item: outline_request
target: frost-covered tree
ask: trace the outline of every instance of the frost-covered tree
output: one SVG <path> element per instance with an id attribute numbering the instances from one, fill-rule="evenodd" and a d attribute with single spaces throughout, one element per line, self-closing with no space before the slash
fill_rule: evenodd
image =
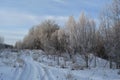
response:
<path id="1" fill-rule="evenodd" d="M 17 41 L 15 45 L 16 48 L 18 49 L 22 49 L 23 44 L 22 43 L 21 41 Z"/>
<path id="2" fill-rule="evenodd" d="M 103 38 L 104 42 L 104 46 L 106 54 L 109 56 L 110 64 L 110 68 L 112 68 L 112 61 L 116 62 L 117 66 L 118 66 L 120 67 L 119 63 L 120 64 L 119 60 L 120 62 L 120 49 L 119 51 L 120 47 L 120 0 L 114 0 L 111 2 L 113 3 L 108 6 L 107 7 L 103 12 L 100 20 L 101 35 Z"/>
<path id="3" fill-rule="evenodd" d="M 52 33 L 53 33 L 57 30 L 59 30 L 59 27 L 54 21 L 48 20 L 49 21 L 45 21 L 38 26 L 37 25 L 36 31 L 38 32 L 37 36 L 38 34 L 38 38 L 39 38 L 43 48 L 45 51 L 49 51 L 51 48 L 50 43 L 51 45 L 51 39 L 50 41 L 51 37 Z"/>
<path id="4" fill-rule="evenodd" d="M 61 56 L 61 54 L 66 52 L 68 45 L 68 41 L 67 43 L 68 36 L 66 35 L 64 30 L 62 29 L 58 29 L 60 30 L 57 30 L 52 34 L 51 39 L 51 45 L 49 46 L 53 47 L 51 49 L 54 54 L 58 56 L 58 65 L 59 63 L 59 56 Z"/>
<path id="5" fill-rule="evenodd" d="M 68 41 L 67 39 L 68 44 L 67 51 L 69 54 L 69 55 L 73 62 L 75 62 L 74 57 L 74 56 L 77 52 L 77 47 L 78 49 L 77 45 L 79 44 L 76 37 L 78 36 L 76 36 L 77 30 L 76 32 L 77 28 L 77 24 L 73 16 L 70 16 L 65 26 L 66 31 L 65 29 L 66 33 L 67 36 L 68 34 Z"/>
<path id="6" fill-rule="evenodd" d="M 96 26 L 94 20 L 89 18 L 83 13 L 81 13 L 79 21 L 77 27 L 77 35 L 78 41 L 76 42 L 80 42 L 79 43 L 78 47 L 79 45 L 79 51 L 80 49 L 79 54 L 80 52 L 82 56 L 86 63 L 86 67 L 90 66 L 89 65 L 88 61 L 89 63 L 89 55 L 90 53 L 94 53 L 94 50 L 96 46 L 96 42 L 95 44 L 96 40 L 96 36 L 95 38 L 96 34 Z"/>
<path id="7" fill-rule="evenodd" d="M 95 42 L 96 38 L 95 35 L 96 37 L 96 26 L 94 20 L 89 18 L 83 13 L 80 15 L 80 18 L 78 22 L 75 21 L 73 16 L 70 16 L 67 22 L 66 26 L 66 30 L 69 36 L 69 44 L 73 50 L 73 53 L 75 53 L 71 55 L 74 55 L 76 53 L 80 53 L 85 61 L 86 63 L 86 67 L 88 67 L 88 63 L 89 55 L 87 54 L 94 52 L 94 50 L 96 46 Z"/>
<path id="8" fill-rule="evenodd" d="M 76 40 L 76 28 L 77 30 L 76 26 L 77 28 L 76 22 L 73 16 L 70 16 L 66 24 L 66 31 L 69 37 L 69 41 L 70 47 L 74 49 L 74 54 L 77 48 L 77 44 L 78 44 Z"/>
<path id="9" fill-rule="evenodd" d="M 23 48 L 32 49 L 41 49 L 46 51 L 50 50 L 51 46 L 50 47 L 51 42 L 50 38 L 51 39 L 52 32 L 53 34 L 57 29 L 58 31 L 59 27 L 54 21 L 50 20 L 47 20 L 38 25 L 30 29 L 28 35 L 25 36 L 22 42 L 23 46 Z"/>
<path id="10" fill-rule="evenodd" d="M 117 68 L 120 68 L 120 0 L 113 0 L 113 1 L 110 7 L 110 11 L 111 15 L 110 13 L 110 19 L 112 23 L 111 25 L 113 29 L 112 31 L 113 35 L 112 33 L 114 40 L 113 38 L 114 47 L 113 45 L 114 53 L 112 56 L 114 56 L 114 61 L 116 62 L 117 66 Z"/>

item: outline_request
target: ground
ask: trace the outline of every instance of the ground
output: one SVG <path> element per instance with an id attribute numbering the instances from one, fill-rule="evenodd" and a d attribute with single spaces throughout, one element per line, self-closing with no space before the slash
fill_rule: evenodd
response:
<path id="1" fill-rule="evenodd" d="M 64 68 L 61 68 L 61 66 L 56 64 L 56 61 L 52 61 L 54 60 L 47 57 L 49 56 L 43 55 L 43 52 L 39 50 L 40 51 L 34 51 L 26 50 L 17 52 L 13 52 L 9 50 L 6 50 L 1 52 L 0 63 L 0 80 L 120 80 L 120 75 L 118 75 L 118 70 L 116 69 L 110 69 L 107 67 L 103 67 L 99 66 L 101 63 L 105 63 L 105 60 L 99 59 L 98 59 L 99 61 L 98 67 L 94 68 L 92 67 L 88 69 L 78 70 L 72 70 L 70 67 L 71 65 L 69 65 L 68 64 L 68 63 L 70 64 L 70 62 L 68 62 L 67 64 L 68 67 Z M 61 60 L 61 63 L 65 62 Z M 39 57 L 38 55 L 39 53 Z"/>

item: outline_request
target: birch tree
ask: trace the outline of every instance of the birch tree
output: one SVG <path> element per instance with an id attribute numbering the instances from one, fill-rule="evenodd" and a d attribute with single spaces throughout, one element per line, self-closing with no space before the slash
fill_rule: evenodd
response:
<path id="1" fill-rule="evenodd" d="M 80 52 L 78 53 L 82 53 L 81 54 L 86 63 L 86 67 L 89 67 L 89 54 L 94 52 L 95 46 L 96 48 L 96 44 L 95 41 L 96 43 L 95 39 L 96 41 L 95 35 L 96 31 L 95 28 L 96 28 L 94 20 L 87 17 L 87 15 L 86 17 L 84 13 L 81 13 L 77 28 L 78 28 L 77 31 L 78 29 L 77 33 L 79 45 Z"/>

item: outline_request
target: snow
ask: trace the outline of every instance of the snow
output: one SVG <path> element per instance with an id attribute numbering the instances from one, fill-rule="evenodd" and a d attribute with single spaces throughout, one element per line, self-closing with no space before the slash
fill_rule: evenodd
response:
<path id="1" fill-rule="evenodd" d="M 97 59 L 97 66 L 96 68 L 92 67 L 94 61 L 91 61 L 90 63 L 91 67 L 90 69 L 76 70 L 70 70 L 72 69 L 68 67 L 71 67 L 73 65 L 71 61 L 68 60 L 66 63 L 66 68 L 62 68 L 59 66 L 64 65 L 64 60 L 61 56 L 60 59 L 60 65 L 57 65 L 57 61 L 55 60 L 54 62 L 53 56 L 48 55 L 50 56 L 45 55 L 43 51 L 39 50 L 24 50 L 16 52 L 13 52 L 9 50 L 5 50 L 0 53 L 1 57 L 0 58 L 0 80 L 120 80 L 120 75 L 117 74 L 118 70 L 116 69 L 109 69 L 108 66 L 108 61 L 98 58 Z M 78 61 L 79 64 L 79 58 L 76 58 Z M 106 65 L 106 67 L 102 66 L 105 65 Z M 83 63 L 82 59 L 81 60 Z M 92 59 L 94 60 L 94 58 Z"/>

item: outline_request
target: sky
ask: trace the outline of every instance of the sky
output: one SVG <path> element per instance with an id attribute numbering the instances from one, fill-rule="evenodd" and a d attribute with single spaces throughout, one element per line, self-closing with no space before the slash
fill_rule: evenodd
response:
<path id="1" fill-rule="evenodd" d="M 59 25 L 63 24 L 67 21 L 68 17 L 72 15 L 73 17 L 74 15 L 75 19 L 79 19 L 80 13 L 83 12 L 84 12 L 89 16 L 93 18 L 97 21 L 98 21 L 99 14 L 102 9 L 110 0 L 0 0 L 0 36 L 4 37 L 5 43 L 8 44 L 14 45 L 16 41 L 24 39 L 25 34 L 26 36 L 30 28 L 36 25 L 41 23 L 43 21 L 47 19 L 51 19 L 55 20 Z"/>

